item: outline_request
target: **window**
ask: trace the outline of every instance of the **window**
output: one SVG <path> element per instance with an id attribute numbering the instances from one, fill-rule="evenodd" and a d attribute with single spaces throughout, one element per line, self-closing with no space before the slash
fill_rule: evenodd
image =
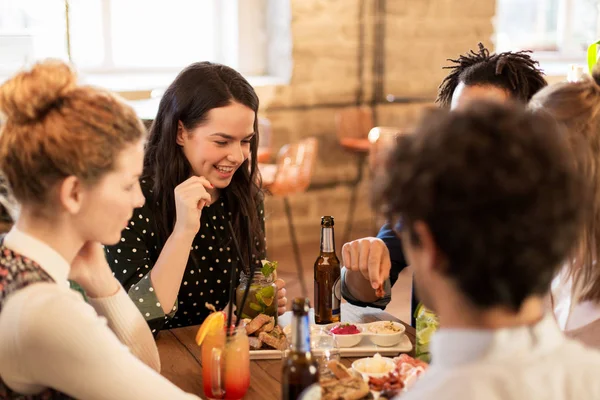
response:
<path id="1" fill-rule="evenodd" d="M 535 51 L 537 59 L 559 59 L 585 62 L 585 55 L 588 45 L 600 39 L 599 18 L 600 0 L 497 0 L 497 11 L 495 23 L 496 29 L 496 47 L 498 51 L 521 50 L 525 49 Z"/>
<path id="2" fill-rule="evenodd" d="M 207 60 L 225 63 L 245 74 L 258 76 L 267 74 L 267 0 L 35 0 L 0 0 L 0 75 L 9 75 L 25 64 L 47 57 L 70 59 L 83 74 L 147 74 L 168 73 L 170 79 L 185 66 L 196 61 Z"/>

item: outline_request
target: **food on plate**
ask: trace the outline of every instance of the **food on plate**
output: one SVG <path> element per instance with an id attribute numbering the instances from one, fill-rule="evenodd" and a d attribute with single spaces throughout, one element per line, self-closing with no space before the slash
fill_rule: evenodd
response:
<path id="1" fill-rule="evenodd" d="M 371 390 L 380 392 L 381 396 L 390 398 L 411 387 L 422 373 L 427 369 L 428 365 L 422 361 L 409 356 L 405 354 L 403 354 L 393 359 L 396 368 L 387 375 L 380 377 L 369 377 L 369 386 Z"/>
<path id="2" fill-rule="evenodd" d="M 358 372 L 362 374 L 384 374 L 389 372 L 395 369 L 396 365 L 392 359 L 383 357 L 378 353 L 372 357 L 364 358 L 357 360 L 352 364 L 352 368 Z"/>
<path id="3" fill-rule="evenodd" d="M 271 332 L 261 332 L 258 337 L 264 344 L 277 350 L 282 350 L 282 351 L 286 349 L 288 345 L 287 339 L 280 327 L 276 326 Z"/>
<path id="4" fill-rule="evenodd" d="M 405 387 L 405 385 L 401 377 L 396 371 L 391 371 L 388 375 L 381 377 L 370 377 L 368 385 L 370 389 L 379 392 L 383 397 L 391 398 L 399 394 Z"/>
<path id="5" fill-rule="evenodd" d="M 321 400 L 355 400 L 368 399 L 372 398 L 368 385 L 361 377 L 351 373 L 338 361 L 330 361 L 327 365 L 329 370 L 333 373 L 332 378 L 326 379 L 320 381 L 321 389 Z"/>
<path id="6" fill-rule="evenodd" d="M 260 327 L 260 328 L 254 333 L 258 335 L 259 334 L 262 332 L 270 332 L 274 329 L 275 325 L 275 322 L 273 317 L 271 317 L 271 320 Z"/>
<path id="7" fill-rule="evenodd" d="M 321 384 L 321 400 L 358 400 L 370 395 L 369 387 L 363 379 L 359 377 L 353 377 L 349 378 L 345 378 L 340 380 L 330 380 Z"/>
<path id="8" fill-rule="evenodd" d="M 255 318 L 251 319 L 243 319 L 248 322 L 245 327 L 247 335 L 252 335 L 265 325 L 272 321 L 272 317 L 265 314 L 258 314 Z"/>
<path id="9" fill-rule="evenodd" d="M 259 350 L 262 346 L 262 341 L 257 337 L 253 336 L 249 336 L 248 338 L 249 342 L 250 350 Z"/>
<path id="10" fill-rule="evenodd" d="M 383 298 L 385 295 L 385 290 L 383 285 L 379 285 L 377 289 L 376 290 L 376 296 L 379 298 Z"/>
<path id="11" fill-rule="evenodd" d="M 361 332 L 355 325 L 347 323 L 343 323 L 345 324 L 340 324 L 330 329 L 330 333 L 337 335 L 349 335 L 362 333 Z"/>
<path id="12" fill-rule="evenodd" d="M 338 361 L 334 360 L 327 362 L 327 367 L 334 375 L 337 379 L 340 379 L 349 378 L 352 376 L 349 370 L 342 364 Z"/>
<path id="13" fill-rule="evenodd" d="M 368 329 L 370 333 L 381 334 L 393 334 L 401 332 L 404 330 L 400 325 L 391 321 L 385 321 L 383 322 L 375 323 L 370 325 Z"/>
<path id="14" fill-rule="evenodd" d="M 252 319 L 244 319 L 245 327 L 248 337 L 251 350 L 268 349 L 284 350 L 288 347 L 288 342 L 285 334 L 280 326 L 276 325 L 273 317 L 264 314 L 260 314 Z"/>

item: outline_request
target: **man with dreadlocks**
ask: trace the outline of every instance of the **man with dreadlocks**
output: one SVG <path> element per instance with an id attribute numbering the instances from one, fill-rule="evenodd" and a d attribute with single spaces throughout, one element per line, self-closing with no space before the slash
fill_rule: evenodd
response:
<path id="1" fill-rule="evenodd" d="M 531 58 L 528 51 L 491 53 L 480 42 L 478 52 L 472 50 L 456 59 L 447 59 L 453 64 L 442 68 L 451 70 L 441 83 L 436 101 L 441 107 L 453 109 L 464 107 L 469 101 L 482 99 L 502 101 L 510 99 L 526 103 L 542 88 L 547 85 L 542 72 L 538 67 L 538 62 Z M 399 274 L 407 265 L 403 252 L 401 242 L 391 224 L 387 223 L 381 229 L 377 236 L 358 239 L 345 244 L 342 251 L 344 268 L 342 269 L 341 286 L 343 297 L 350 303 L 360 306 L 369 306 L 384 309 L 391 300 L 391 288 L 397 280 Z M 411 314 L 414 318 L 414 309 L 416 302 L 413 293 Z"/>
<path id="2" fill-rule="evenodd" d="M 512 52 L 506 52 L 490 55 L 489 50 L 480 43 L 478 52 L 471 51 L 455 60 L 449 59 L 454 65 L 443 68 L 451 71 L 441 83 L 437 101 L 442 107 L 454 109 L 463 105 L 474 98 L 481 99 L 495 99 L 503 101 L 509 98 L 526 103 L 542 88 L 547 85 L 542 72 L 537 66 L 538 62 L 531 58 L 528 51 Z"/>

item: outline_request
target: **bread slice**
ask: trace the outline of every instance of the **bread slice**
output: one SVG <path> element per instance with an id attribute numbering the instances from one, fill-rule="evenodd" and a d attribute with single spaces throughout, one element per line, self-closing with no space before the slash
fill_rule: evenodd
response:
<path id="1" fill-rule="evenodd" d="M 364 398 L 370 394 L 370 390 L 368 385 L 362 378 L 356 377 L 349 377 L 351 378 L 346 378 L 335 381 L 330 381 L 321 383 L 321 396 L 322 400 L 359 400 Z"/>
<path id="2" fill-rule="evenodd" d="M 332 360 L 327 363 L 327 367 L 331 370 L 336 377 L 338 379 L 342 379 L 349 378 L 353 377 L 349 371 L 343 364 L 336 360 Z"/>

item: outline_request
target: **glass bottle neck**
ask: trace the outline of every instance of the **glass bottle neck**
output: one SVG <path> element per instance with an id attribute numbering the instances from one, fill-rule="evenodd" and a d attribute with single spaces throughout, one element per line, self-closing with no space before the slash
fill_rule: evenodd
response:
<path id="1" fill-rule="evenodd" d="M 310 331 L 308 319 L 308 315 L 294 315 L 292 321 L 292 351 L 297 352 L 303 353 L 310 352 Z"/>
<path id="2" fill-rule="evenodd" d="M 334 236 L 333 227 L 322 227 L 321 232 L 321 242 L 320 249 L 321 253 L 334 253 L 335 249 Z"/>

